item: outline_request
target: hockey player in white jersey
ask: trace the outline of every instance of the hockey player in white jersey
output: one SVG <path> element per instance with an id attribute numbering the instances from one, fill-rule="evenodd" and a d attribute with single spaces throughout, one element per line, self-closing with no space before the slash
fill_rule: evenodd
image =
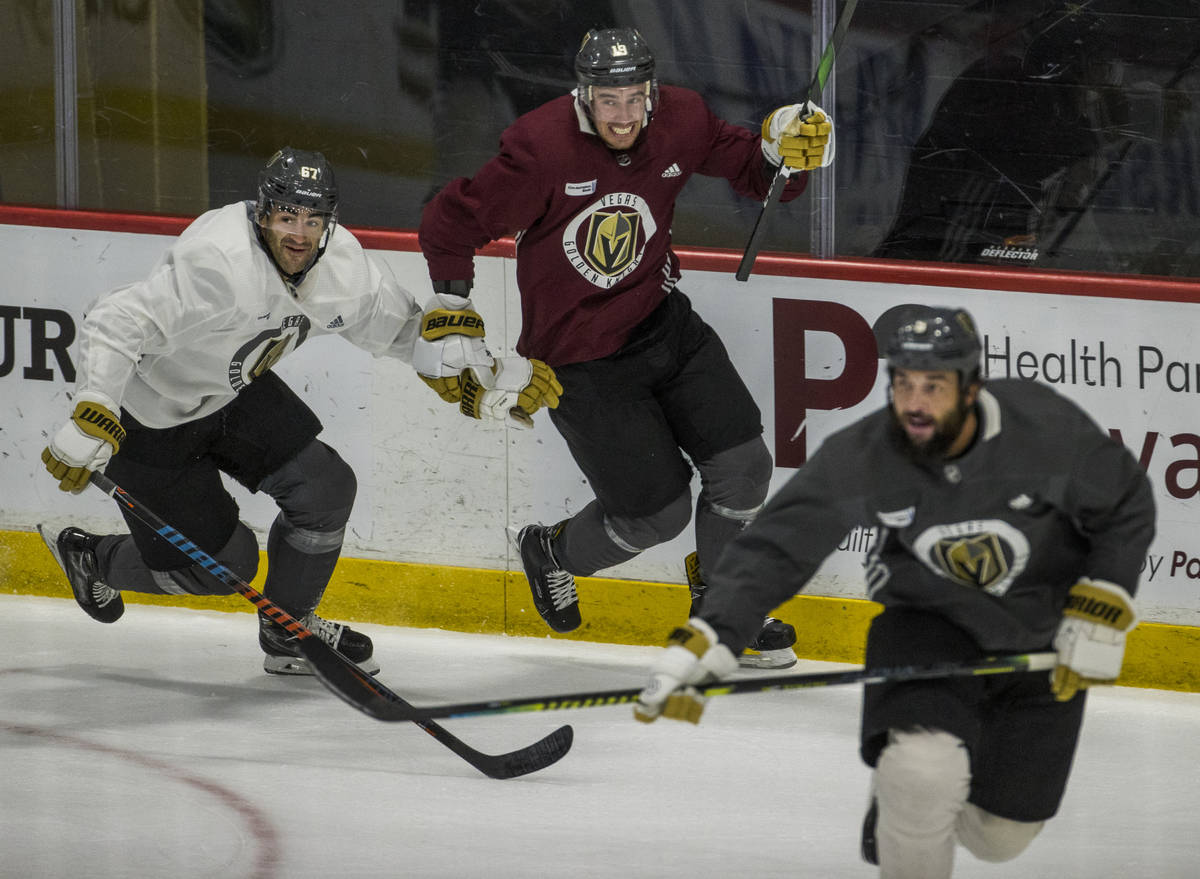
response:
<path id="1" fill-rule="evenodd" d="M 1069 400 L 1036 382 L 980 378 L 981 344 L 972 319 L 961 309 L 915 307 L 892 335 L 885 352 L 890 376 L 888 405 L 830 437 L 774 496 L 756 521 L 734 539 L 715 568 L 701 612 L 673 634 L 634 710 L 640 721 L 664 716 L 696 722 L 703 706 L 694 685 L 730 674 L 763 613 L 802 589 L 852 526 L 870 523 L 881 530 L 866 562 L 867 595 L 884 606 L 866 635 L 866 666 L 874 668 L 970 663 L 989 655 L 1055 649 L 1058 663 L 1052 674 L 1024 674 L 870 684 L 865 687 L 859 753 L 875 771 L 862 838 L 863 858 L 879 865 L 883 879 L 945 879 L 951 875 L 956 843 L 984 861 L 1006 861 L 1019 855 L 1057 811 L 1066 786 L 1084 713 L 1087 686 L 1115 681 L 1121 669 L 1126 637 L 1137 621 L 1132 596 L 1156 526 L 1151 484 L 1133 456 Z"/>
<path id="2" fill-rule="evenodd" d="M 353 661 L 377 672 L 370 637 L 315 614 L 335 566 L 356 492 L 355 473 L 333 449 L 317 438 L 323 427 L 313 412 L 270 368 L 311 336 L 334 333 L 374 355 L 422 361 L 430 385 L 446 396 L 468 368 L 493 365 L 484 343 L 482 321 L 460 333 L 437 325 L 423 335 L 422 311 L 386 266 L 368 257 L 355 237 L 338 223 L 338 191 L 332 168 L 321 153 L 284 148 L 261 171 L 257 201 L 234 203 L 201 215 L 182 233 L 145 280 L 108 292 L 91 306 L 82 325 L 74 412 L 42 452 L 43 462 L 64 491 L 82 491 L 92 470 L 101 470 L 246 582 L 255 577 L 259 546 L 222 481 L 222 473 L 275 499 L 280 511 L 269 530 L 264 594 Z M 209 595 L 233 591 L 129 514 L 129 535 L 93 535 L 74 527 L 42 535 L 67 575 L 77 601 L 92 618 L 111 624 L 123 614 L 122 592 Z M 268 673 L 310 674 L 292 635 L 260 614 L 259 639 Z M 522 389 L 488 391 L 511 405 Z M 526 413 L 535 411 L 541 398 L 520 397 Z M 479 407 L 479 413 L 503 412 L 503 405 Z"/>

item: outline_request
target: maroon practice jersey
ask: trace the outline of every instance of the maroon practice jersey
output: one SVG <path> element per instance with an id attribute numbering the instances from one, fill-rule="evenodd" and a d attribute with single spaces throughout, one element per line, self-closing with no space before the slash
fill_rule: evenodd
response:
<path id="1" fill-rule="evenodd" d="M 456 178 L 426 206 L 418 236 L 433 280 L 472 279 L 474 250 L 505 235 L 517 235 L 517 276 L 522 302 L 522 329 L 516 351 L 556 366 L 601 358 L 619 350 L 633 328 L 660 304 L 679 280 L 678 260 L 671 250 L 670 233 L 676 199 L 691 174 L 727 178 L 738 193 L 762 200 L 770 184 L 757 133 L 716 118 L 695 91 L 663 86 L 651 120 L 632 149 L 618 153 L 603 143 L 569 94 L 520 117 L 502 134 L 500 152 L 472 178 Z M 801 193 L 806 175 L 798 174 L 784 192 L 785 201 Z"/>

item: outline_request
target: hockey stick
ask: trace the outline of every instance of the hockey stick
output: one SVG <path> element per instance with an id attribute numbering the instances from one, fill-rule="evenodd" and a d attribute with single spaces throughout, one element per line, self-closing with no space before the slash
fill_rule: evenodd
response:
<path id="1" fill-rule="evenodd" d="M 992 656 L 969 664 L 948 663 L 924 667 L 916 666 L 809 673 L 719 682 L 697 688 L 700 695 L 706 697 L 860 683 L 888 683 L 930 679 L 1016 673 L 1049 670 L 1056 665 L 1057 654 L 1053 652 Z M 635 702 L 643 690 L 637 689 L 604 690 L 547 696 L 537 696 L 413 708 L 415 718 L 459 718 L 478 715 L 549 711 L 610 706 Z"/>
<path id="2" fill-rule="evenodd" d="M 280 607 L 214 558 L 206 553 L 101 472 L 92 471 L 90 483 L 105 493 L 198 565 L 245 597 L 264 614 L 296 636 L 298 648 L 307 660 L 316 677 L 332 692 L 348 704 L 371 717 L 384 721 L 411 721 L 467 762 L 491 778 L 506 779 L 536 771 L 555 763 L 567 753 L 573 741 L 573 727 L 564 725 L 537 742 L 515 751 L 498 755 L 485 754 L 470 747 L 442 727 L 420 716 L 417 709 L 341 654 Z"/>
<path id="3" fill-rule="evenodd" d="M 766 220 L 780 200 L 789 176 L 781 159 L 753 228 L 735 276 L 738 281 L 747 282 L 755 263 L 767 225 Z M 833 68 L 836 52 L 843 40 L 858 0 L 847 0 L 839 17 L 829 41 L 823 51 L 805 98 L 805 102 L 818 99 Z"/>

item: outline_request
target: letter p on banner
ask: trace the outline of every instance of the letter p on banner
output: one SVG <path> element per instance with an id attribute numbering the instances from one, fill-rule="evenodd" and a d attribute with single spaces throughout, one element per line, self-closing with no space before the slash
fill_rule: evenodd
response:
<path id="1" fill-rule="evenodd" d="M 774 383 L 775 397 L 775 462 L 778 467 L 800 467 L 807 459 L 807 415 L 810 410 L 837 410 L 850 408 L 865 399 L 875 384 L 878 373 L 878 347 L 871 326 L 853 309 L 835 302 L 785 299 L 775 298 L 773 304 Z M 845 363 L 840 375 L 824 380 L 808 376 L 805 332 L 830 332 L 839 339 L 845 351 Z"/>

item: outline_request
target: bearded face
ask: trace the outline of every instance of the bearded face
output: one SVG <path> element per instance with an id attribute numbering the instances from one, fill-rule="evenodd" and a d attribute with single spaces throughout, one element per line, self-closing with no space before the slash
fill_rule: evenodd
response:
<path id="1" fill-rule="evenodd" d="M 328 223 L 328 215 L 299 208 L 276 208 L 260 219 L 259 224 L 262 230 L 263 238 L 278 267 L 287 275 L 294 275 L 308 268 L 318 255 L 318 249 Z"/>
<path id="2" fill-rule="evenodd" d="M 895 369 L 891 384 L 891 413 L 895 433 L 915 457 L 931 460 L 939 460 L 955 456 L 966 449 L 974 435 L 975 425 L 974 404 L 978 386 L 962 389 L 956 372 Z"/>

